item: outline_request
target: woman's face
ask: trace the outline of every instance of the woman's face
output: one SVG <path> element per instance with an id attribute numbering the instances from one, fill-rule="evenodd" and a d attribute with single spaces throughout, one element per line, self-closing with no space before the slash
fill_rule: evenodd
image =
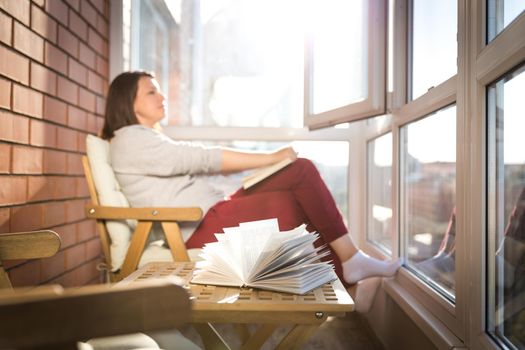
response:
<path id="1" fill-rule="evenodd" d="M 134 111 L 139 122 L 141 124 L 145 126 L 152 127 L 158 122 L 165 117 L 165 99 L 160 91 L 158 82 L 154 78 L 146 77 L 141 77 L 138 82 L 137 88 L 137 92 L 134 103 Z"/>

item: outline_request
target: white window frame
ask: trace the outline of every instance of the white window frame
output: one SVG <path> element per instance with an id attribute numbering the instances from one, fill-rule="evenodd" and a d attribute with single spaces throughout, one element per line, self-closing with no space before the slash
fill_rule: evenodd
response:
<path id="1" fill-rule="evenodd" d="M 368 97 L 364 100 L 324 112 L 315 114 L 312 110 L 313 102 L 312 92 L 313 76 L 313 72 L 312 61 L 313 53 L 311 45 L 305 44 L 305 67 L 304 90 L 304 125 L 312 129 L 316 129 L 384 114 L 386 107 L 386 78 L 387 54 L 386 45 L 387 13 L 386 9 L 388 4 L 387 0 L 370 0 L 366 3 L 369 5 L 368 14 L 368 39 L 364 40 L 368 43 Z"/>

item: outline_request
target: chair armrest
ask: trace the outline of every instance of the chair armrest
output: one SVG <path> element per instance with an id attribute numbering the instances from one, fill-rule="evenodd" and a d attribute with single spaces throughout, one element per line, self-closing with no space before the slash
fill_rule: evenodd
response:
<path id="1" fill-rule="evenodd" d="M 191 313 L 191 305 L 188 293 L 173 280 L 146 281 L 119 286 L 98 285 L 62 290 L 60 288 L 36 295 L 30 292 L 10 297 L 4 294 L 0 300 L 0 348 L 22 348 L 74 342 L 90 338 L 176 328 L 190 321 Z"/>
<path id="2" fill-rule="evenodd" d="M 102 206 L 86 205 L 86 217 L 94 219 L 117 220 L 128 220 L 132 219 L 146 221 L 197 221 L 201 219 L 203 215 L 202 209 L 198 207 L 189 207 L 167 208 L 154 207 L 132 208 Z"/>
<path id="3" fill-rule="evenodd" d="M 59 250 L 61 243 L 60 238 L 57 233 L 49 230 L 43 230 L 37 231 L 11 233 L 7 233 L 0 235 L 0 260 L 10 260 L 43 258 L 52 256 Z"/>

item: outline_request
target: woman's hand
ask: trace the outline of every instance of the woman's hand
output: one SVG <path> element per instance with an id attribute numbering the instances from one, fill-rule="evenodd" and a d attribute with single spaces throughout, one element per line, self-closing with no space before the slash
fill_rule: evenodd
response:
<path id="1" fill-rule="evenodd" d="M 225 174 L 230 173 L 247 170 L 259 167 L 271 165 L 286 158 L 290 158 L 293 160 L 297 159 L 297 154 L 292 147 L 285 147 L 269 153 L 263 152 L 248 152 L 230 149 L 223 149 L 222 153 L 221 168 L 221 173 Z"/>
<path id="2" fill-rule="evenodd" d="M 275 160 L 275 163 L 287 158 L 289 158 L 293 160 L 293 161 L 297 159 L 297 153 L 290 145 L 289 147 L 285 147 L 275 151 L 272 154 Z"/>

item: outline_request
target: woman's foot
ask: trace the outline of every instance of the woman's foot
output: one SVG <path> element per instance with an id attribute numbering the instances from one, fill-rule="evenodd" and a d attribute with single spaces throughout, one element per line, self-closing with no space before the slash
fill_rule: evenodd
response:
<path id="1" fill-rule="evenodd" d="M 382 261 L 369 256 L 361 251 L 357 251 L 351 258 L 342 263 L 343 271 L 343 275 L 346 282 L 350 284 L 354 284 L 363 279 L 371 277 L 389 277 L 393 276 L 402 264 L 402 260 L 390 261 Z"/>

